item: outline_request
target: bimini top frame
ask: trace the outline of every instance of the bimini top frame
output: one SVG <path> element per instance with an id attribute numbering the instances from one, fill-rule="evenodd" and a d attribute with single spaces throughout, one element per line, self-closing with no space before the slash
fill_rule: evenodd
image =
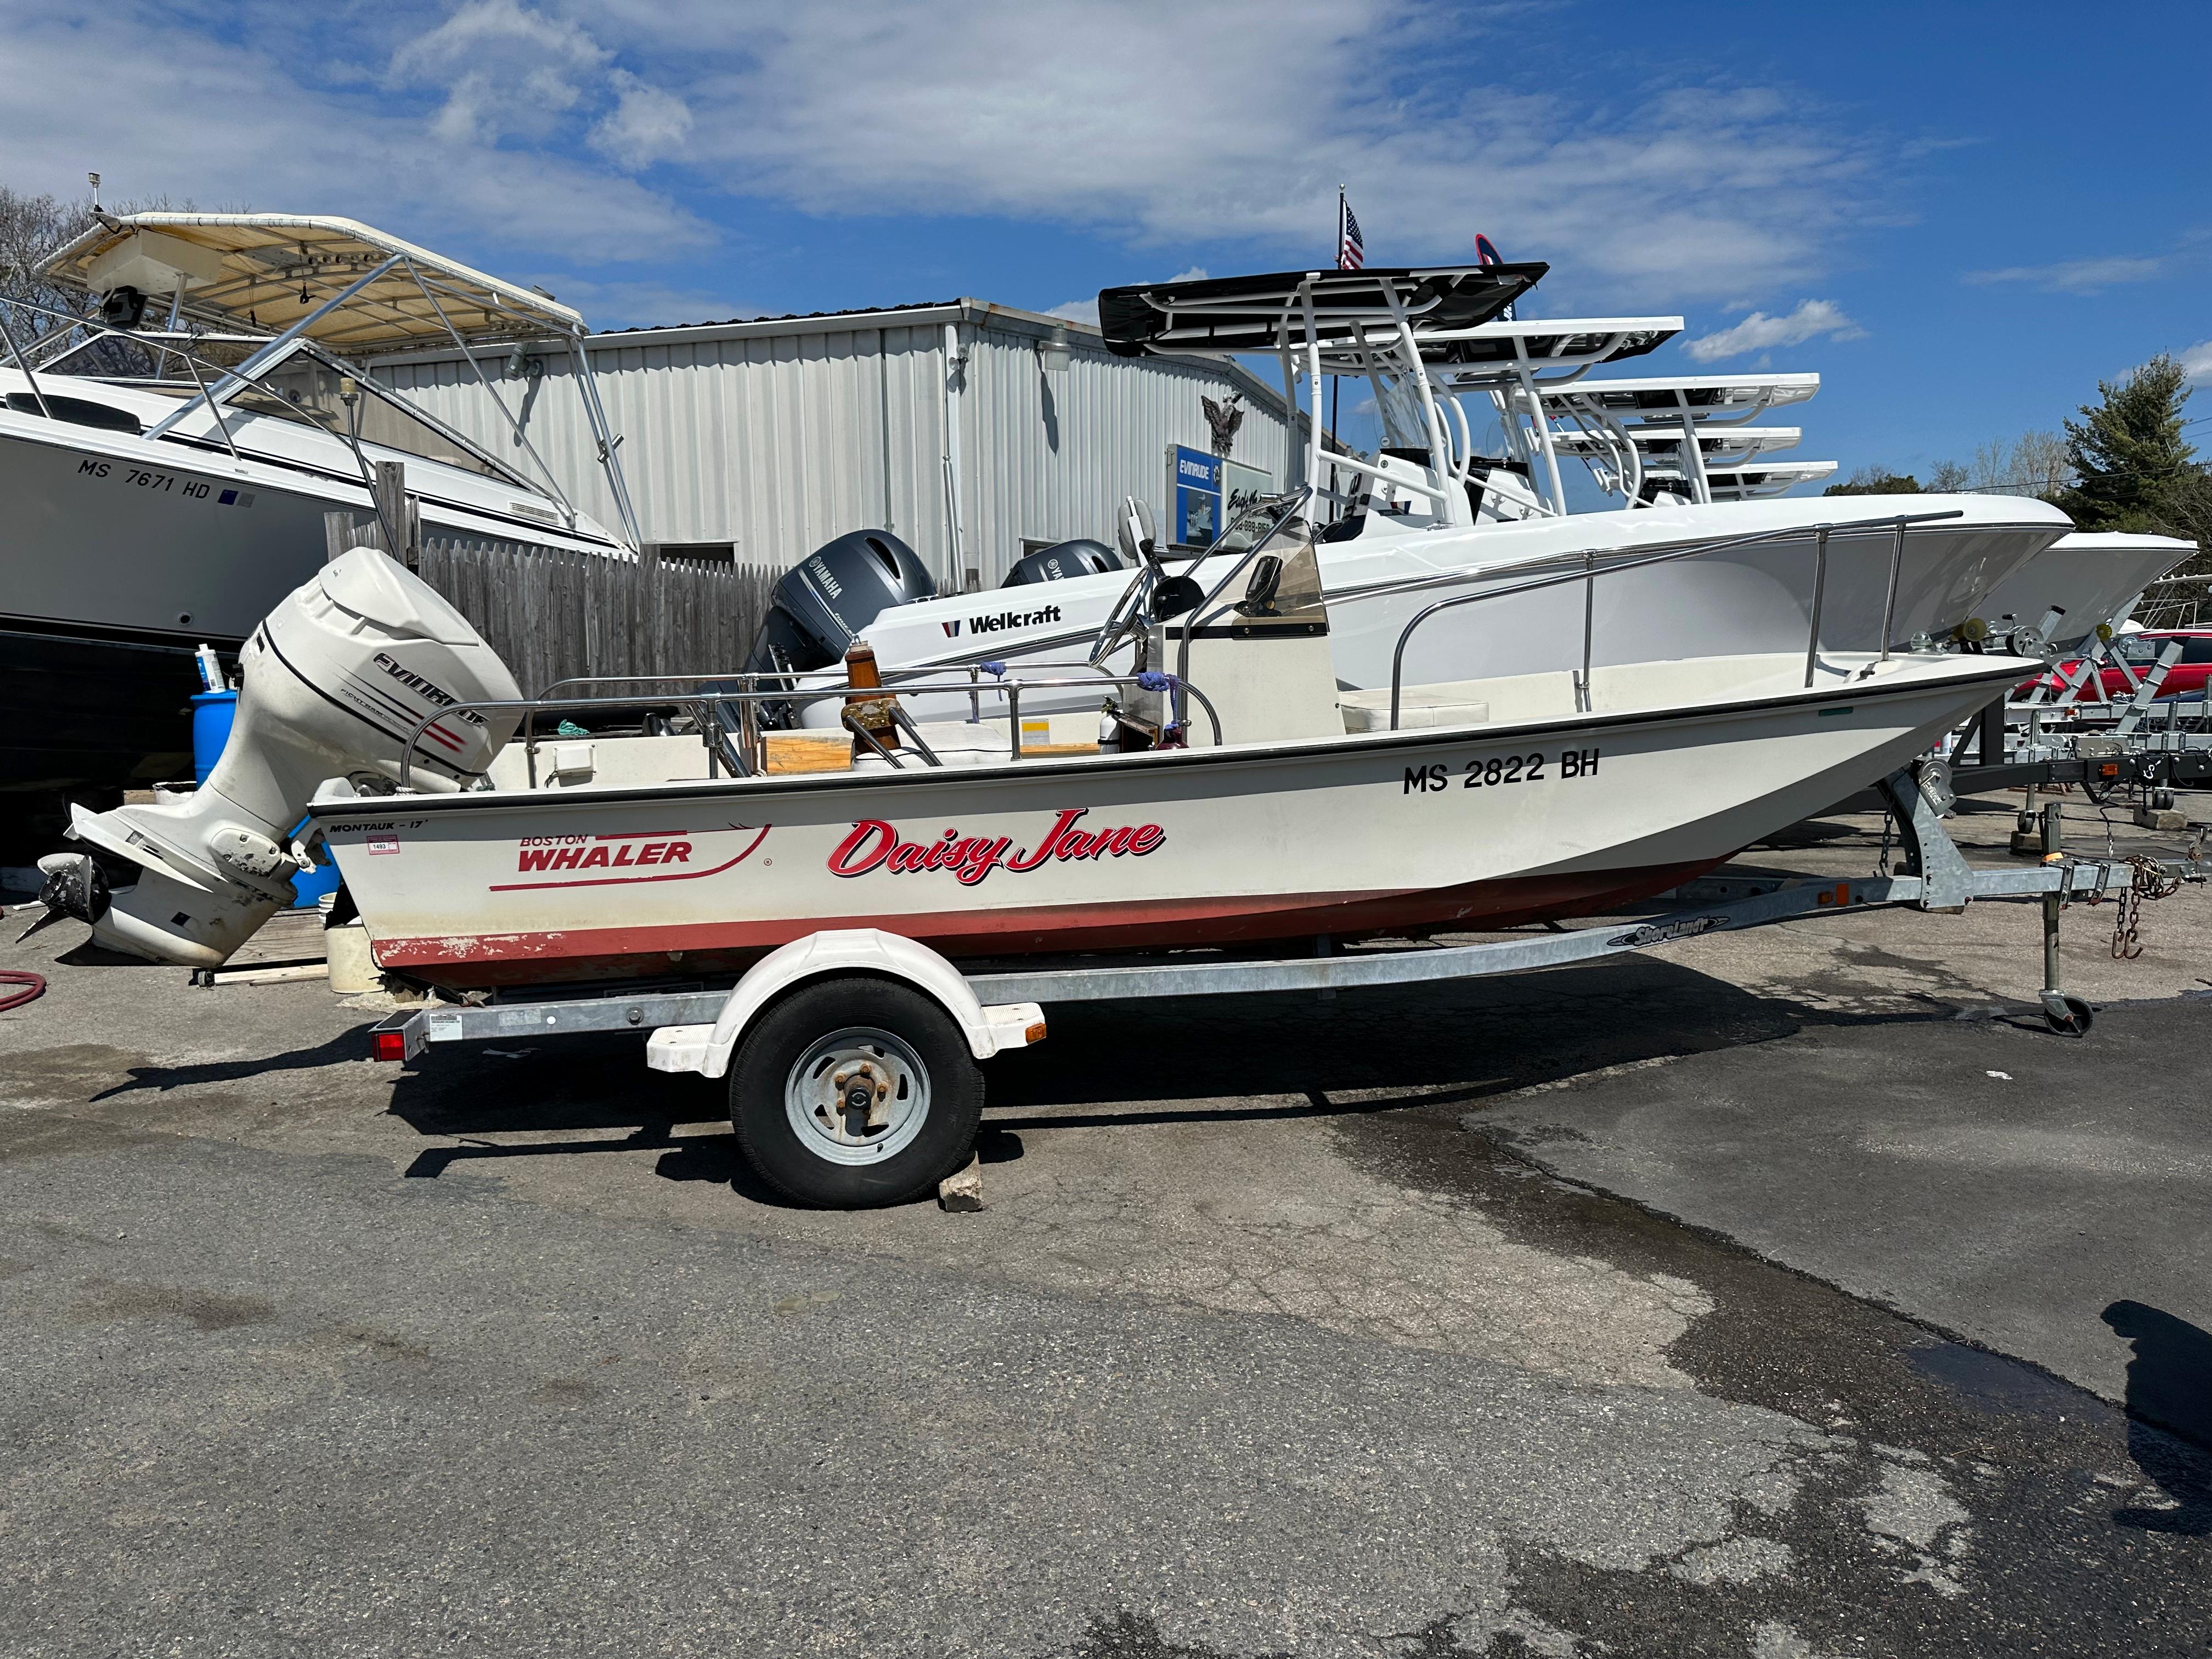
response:
<path id="1" fill-rule="evenodd" d="M 236 366 L 172 411 L 145 434 L 159 439 L 198 408 L 217 406 L 289 359 L 300 342 L 312 343 L 319 355 L 352 360 L 431 345 L 458 347 L 557 501 L 574 517 L 556 477 L 475 354 L 481 346 L 540 340 L 566 342 L 627 544 L 638 545 L 640 532 L 582 341 L 589 332 L 580 313 L 542 293 L 516 286 L 349 219 L 322 216 L 149 212 L 109 216 L 42 261 L 40 271 L 58 285 L 105 295 L 130 287 L 146 297 L 168 295 L 167 334 L 185 325 L 258 343 Z M 129 337 L 131 327 L 87 320 L 86 326 Z M 48 362 L 83 343 L 70 340 Z"/>
<path id="2" fill-rule="evenodd" d="M 1559 447 L 1590 462 L 1602 488 L 1623 495 L 1632 507 L 1647 501 L 1645 477 L 1662 473 L 1680 483 L 1694 502 L 1747 497 L 1716 492 L 1711 469 L 1733 466 L 1773 450 L 1793 447 L 1800 434 L 1796 428 L 1755 428 L 1747 424 L 1766 410 L 1808 401 L 1820 387 L 1817 374 L 1580 381 L 1542 389 L 1550 422 L 1564 428 Z M 1745 443 L 1721 444 L 1713 434 L 1731 430 Z M 1779 495 L 1788 484 L 1760 493 Z"/>
<path id="3" fill-rule="evenodd" d="M 1833 460 L 1762 461 L 1732 470 L 1714 470 L 1705 473 L 1705 484 L 1710 500 L 1716 501 L 1762 500 L 1783 495 L 1794 487 L 1829 478 L 1838 470 Z M 1676 465 L 1655 465 L 1645 473 L 1646 486 L 1687 485 Z"/>
<path id="4" fill-rule="evenodd" d="M 1301 472 L 1283 478 L 1285 490 L 1311 485 L 1324 500 L 1350 507 L 1364 477 L 1429 496 L 1446 520 L 1462 514 L 1474 470 L 1491 459 L 1476 454 L 1458 393 L 1474 391 L 1526 409 L 1530 429 L 1524 434 L 1508 416 L 1509 439 L 1522 465 L 1541 465 L 1549 496 L 1536 510 L 1565 511 L 1565 495 L 1539 397 L 1543 388 L 1571 383 L 1597 365 L 1649 353 L 1682 327 L 1681 318 L 1500 320 L 1502 315 L 1549 267 L 1535 264 L 1291 272 L 1108 289 L 1099 295 L 1101 321 L 1109 348 L 1121 355 L 1225 356 L 1240 352 L 1273 352 L 1281 361 L 1286 399 L 1295 407 L 1298 375 L 1316 389 L 1324 374 L 1368 378 L 1380 406 L 1393 410 L 1436 460 L 1421 483 L 1333 447 L 1317 417 L 1310 422 Z M 1352 476 L 1352 493 L 1320 485 L 1323 474 Z"/>

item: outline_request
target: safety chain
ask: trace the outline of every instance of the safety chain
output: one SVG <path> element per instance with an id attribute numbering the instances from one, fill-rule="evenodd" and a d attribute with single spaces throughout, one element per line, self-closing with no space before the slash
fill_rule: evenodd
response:
<path id="1" fill-rule="evenodd" d="M 2147 901 L 2155 902 L 2178 892 L 2182 884 L 2180 877 L 2170 875 L 2157 860 L 2137 854 L 2126 860 L 2132 868 L 2132 880 L 2120 893 L 2110 951 L 2114 960 L 2135 960 L 2144 950 L 2138 933 L 2142 905 Z"/>

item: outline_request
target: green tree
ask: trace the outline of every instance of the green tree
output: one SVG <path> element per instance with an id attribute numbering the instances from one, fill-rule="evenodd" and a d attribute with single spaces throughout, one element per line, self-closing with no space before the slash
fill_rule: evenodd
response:
<path id="1" fill-rule="evenodd" d="M 1858 468 L 1845 483 L 1829 486 L 1822 494 L 1828 496 L 1906 494 L 1922 493 L 1922 487 L 1916 477 L 1911 475 L 1895 475 L 1873 465 Z"/>
<path id="2" fill-rule="evenodd" d="M 2162 353 L 2117 381 L 2100 381 L 2100 404 L 2080 406 L 2081 421 L 2066 420 L 2068 458 L 2077 481 L 2060 496 L 2060 504 L 2081 530 L 2155 532 L 2171 525 L 2205 477 L 2183 434 L 2182 409 L 2191 393 L 2182 367 Z"/>

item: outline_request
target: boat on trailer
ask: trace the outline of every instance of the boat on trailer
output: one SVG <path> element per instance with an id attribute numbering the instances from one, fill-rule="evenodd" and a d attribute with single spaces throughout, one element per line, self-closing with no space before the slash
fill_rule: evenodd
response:
<path id="1" fill-rule="evenodd" d="M 1143 510 L 1126 505 L 1135 573 L 1101 656 L 1130 645 L 1137 659 L 1097 744 L 1028 743 L 1020 704 L 1051 684 L 969 681 L 975 717 L 949 723 L 914 717 L 915 690 L 871 684 L 858 658 L 838 700 L 843 737 L 763 730 L 757 710 L 790 689 L 755 675 L 602 696 L 528 700 L 456 612 L 380 552 L 359 548 L 325 568 L 254 633 L 234 736 L 210 783 L 183 801 L 76 815 L 80 851 L 46 858 L 47 915 L 88 921 L 99 943 L 161 962 L 218 963 L 291 895 L 290 879 L 319 838 L 335 858 L 382 968 L 452 999 L 378 1029 L 379 1057 L 408 1058 L 448 1015 L 457 1033 L 642 1030 L 653 1066 L 729 1077 L 740 1145 L 765 1178 L 802 1201 L 848 1206 L 911 1198 L 966 1160 L 982 1101 L 978 1061 L 1044 1037 L 1042 1000 L 1062 994 L 1068 951 L 1106 951 L 1091 995 L 1220 969 L 1215 990 L 1274 983 L 1216 948 L 1468 930 L 1620 910 L 1680 884 L 1849 790 L 1888 776 L 1916 832 L 1941 836 L 1906 768 L 2020 666 L 1994 655 L 1830 650 L 1815 632 L 1797 652 L 1636 664 L 1519 673 L 1346 693 L 1330 671 L 1326 603 L 1303 491 L 1262 503 L 1245 555 L 1195 600 L 1143 537 Z M 660 719 L 636 732 L 539 735 L 539 715 L 588 704 Z M 1913 878 L 1920 902 L 1954 907 L 1978 890 L 1940 860 Z M 1619 933 L 1607 948 L 1637 948 L 1735 921 L 1734 913 Z M 1549 937 L 1500 946 L 1524 966 L 1577 958 Z M 963 974 L 953 958 L 1037 959 L 1038 974 Z M 1433 601 L 1452 610 L 1493 602 L 1480 593 Z M 1444 973 L 1413 964 L 1371 982 Z M 2037 892 L 2073 878 L 2038 870 Z"/>

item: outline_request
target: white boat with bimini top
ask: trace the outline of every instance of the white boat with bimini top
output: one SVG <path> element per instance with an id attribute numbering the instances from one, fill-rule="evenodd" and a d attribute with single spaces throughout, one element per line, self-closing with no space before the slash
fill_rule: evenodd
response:
<path id="1" fill-rule="evenodd" d="M 1453 613 L 1413 641 L 1402 672 L 1414 680 L 1455 680 L 1479 661 L 1486 672 L 1540 672 L 1558 639 L 1581 636 L 1585 606 L 1595 609 L 1596 668 L 1651 660 L 1656 640 L 1685 660 L 1790 647 L 1811 623 L 1803 572 L 1817 556 L 1838 568 L 1820 625 L 1824 638 L 1873 651 L 1942 638 L 1973 616 L 1996 584 L 2070 526 L 2045 503 L 1971 496 L 1858 498 L 1845 514 L 1823 500 L 1701 500 L 1654 505 L 1632 491 L 1620 513 L 1568 513 L 1556 429 L 1571 392 L 1617 422 L 1591 370 L 1645 355 L 1680 327 L 1680 318 L 1501 320 L 1542 267 L 1491 266 L 1290 273 L 1107 289 L 1099 298 L 1108 345 L 1126 356 L 1271 353 L 1283 363 L 1286 390 L 1348 375 L 1368 382 L 1382 419 L 1384 441 L 1372 457 L 1348 454 L 1313 428 L 1291 483 L 1315 491 L 1321 577 L 1331 605 L 1334 673 L 1347 690 L 1387 685 L 1402 626 L 1443 592 L 1514 587 L 1564 572 L 1637 568 L 1586 591 L 1555 585 L 1523 591 L 1511 605 Z M 782 611 L 814 618 L 800 649 L 765 638 L 750 668 L 793 670 L 799 685 L 831 684 L 846 645 L 860 638 L 890 674 L 963 673 L 1085 657 L 1127 583 L 1122 572 L 859 610 L 830 596 L 803 562 L 778 595 Z M 1711 377 L 1668 420 L 1705 428 L 1809 396 L 1813 376 Z M 1188 572 L 1201 588 L 1244 550 L 1227 534 Z M 1481 453 L 1474 436 L 1494 416 L 1504 453 Z M 1036 709 L 1073 711 L 1087 695 L 1071 688 Z M 1660 382 L 1620 382 L 1631 407 Z M 816 701 L 799 717 L 829 725 L 835 709 Z M 1705 550 L 1687 562 L 1653 557 L 1694 545 Z M 933 718 L 956 709 L 942 701 L 921 705 Z"/>
<path id="2" fill-rule="evenodd" d="M 617 461 L 580 342 L 587 330 L 572 308 L 346 218 L 279 214 L 143 213 L 108 216 L 46 259 L 47 279 L 88 295 L 87 315 L 46 313 L 36 340 L 10 321 L 0 368 L 0 488 L 11 508 L 0 534 L 0 671 L 15 697 L 0 749 L 0 790 L 111 793 L 126 783 L 174 775 L 184 746 L 179 707 L 198 685 L 191 655 L 202 641 L 227 654 L 324 558 L 325 512 L 374 513 L 375 464 L 400 461 L 425 534 L 543 544 L 624 556 L 637 542 Z M 623 526 L 610 531 L 581 512 L 520 424 L 518 401 L 557 353 L 591 419 Z M 496 454 L 392 392 L 377 378 L 374 359 L 416 347 L 459 345 L 482 392 L 506 414 L 514 442 Z M 119 343 L 140 361 L 142 374 L 72 374 L 90 348 Z"/>

